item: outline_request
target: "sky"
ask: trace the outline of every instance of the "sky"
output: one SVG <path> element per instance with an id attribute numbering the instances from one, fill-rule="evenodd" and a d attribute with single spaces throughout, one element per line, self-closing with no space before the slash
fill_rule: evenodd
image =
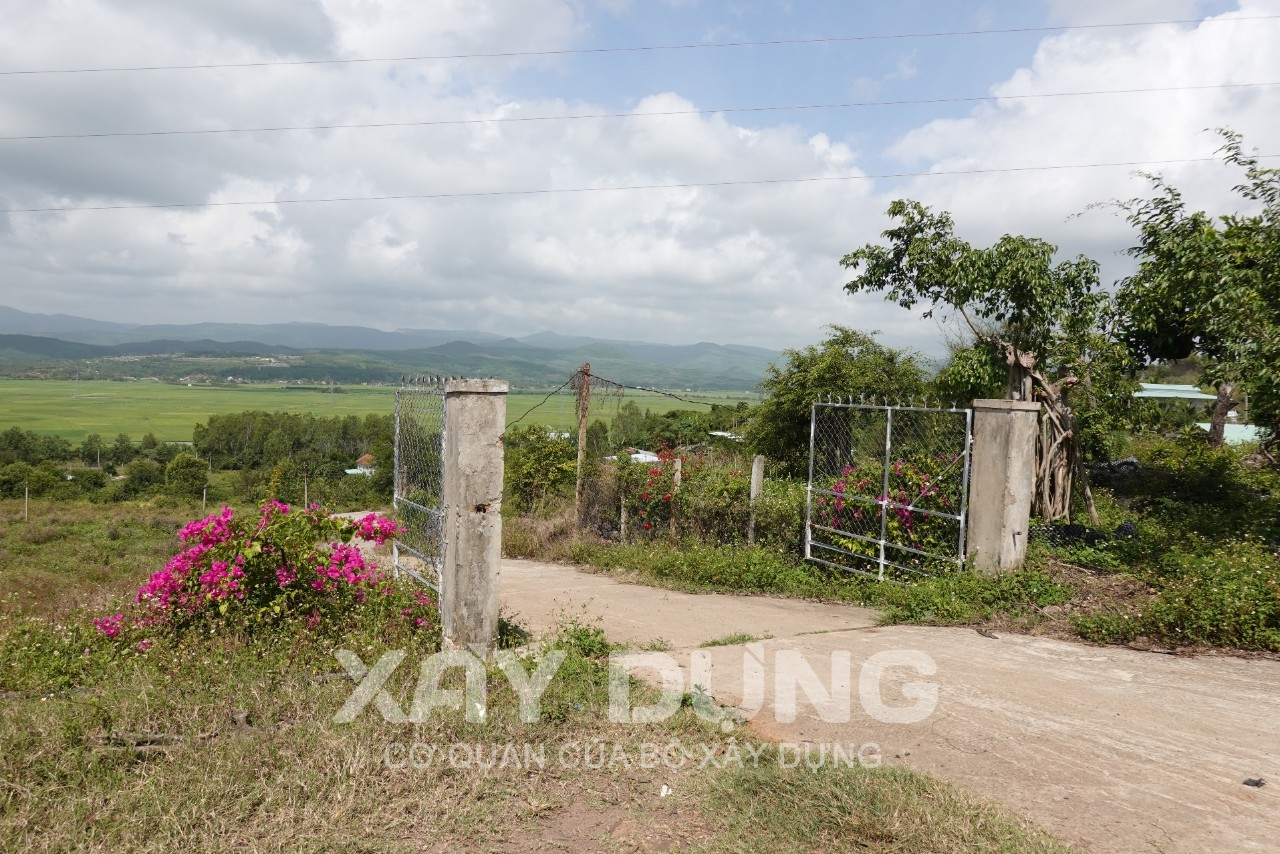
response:
<path id="1" fill-rule="evenodd" d="M 953 213 L 960 236 L 984 246 L 1007 233 L 1033 235 L 1100 261 L 1104 283 L 1126 275 L 1134 234 L 1115 209 L 1090 206 L 1150 194 L 1140 170 L 1160 172 L 1198 207 L 1219 215 L 1238 210 L 1237 173 L 1220 162 L 1214 128 L 1231 127 L 1264 156 L 1280 149 L 1280 0 L 841 0 L 272 0 L 4 0 L 0 49 L 0 305 L 122 322 L 315 322 L 397 328 L 466 329 L 516 336 L 542 331 L 670 343 L 718 342 L 784 348 L 817 342 L 832 322 L 880 333 L 882 342 L 935 355 L 942 349 L 939 324 L 871 295 L 849 296 L 841 256 L 881 237 L 890 201 L 907 197 Z"/>

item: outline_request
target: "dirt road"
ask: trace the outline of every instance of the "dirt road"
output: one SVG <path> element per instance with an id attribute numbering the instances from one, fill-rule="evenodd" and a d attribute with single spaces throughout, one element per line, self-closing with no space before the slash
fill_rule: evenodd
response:
<path id="1" fill-rule="evenodd" d="M 885 764 L 902 763 L 999 800 L 1041 824 L 1064 841 L 1091 851 L 1137 852 L 1280 851 L 1280 662 L 1217 657 L 1179 657 L 1015 635 L 985 636 L 971 629 L 874 626 L 875 614 L 865 609 L 759 597 L 697 596 L 624 583 L 564 566 L 505 560 L 501 580 L 503 604 L 536 632 L 551 628 L 565 612 L 598 616 L 612 641 L 643 645 L 661 638 L 687 673 L 691 654 L 704 643 L 741 632 L 760 639 L 754 646 L 727 645 L 699 651 L 712 657 L 710 694 L 722 705 L 742 707 L 755 731 L 780 741 L 802 745 L 877 745 Z M 889 709 L 921 709 L 921 696 L 936 688 L 936 706 L 918 723 L 886 723 L 866 710 L 859 677 L 879 674 L 872 697 Z M 809 702 L 803 692 L 793 721 L 774 692 L 812 671 L 818 702 Z M 876 653 L 903 654 L 915 665 L 863 669 Z M 756 681 L 744 664 L 744 652 L 764 667 L 762 702 L 752 698 Z M 1261 789 L 1244 785 L 1244 779 L 1265 779 Z M 849 715 L 842 715 L 841 700 L 851 696 Z"/>

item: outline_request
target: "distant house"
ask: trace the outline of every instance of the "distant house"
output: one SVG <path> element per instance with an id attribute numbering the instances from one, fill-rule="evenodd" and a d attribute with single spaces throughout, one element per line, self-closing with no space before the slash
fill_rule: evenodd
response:
<path id="1" fill-rule="evenodd" d="M 1193 385 L 1181 384 L 1170 384 L 1140 383 L 1140 391 L 1134 392 L 1133 397 L 1138 398 L 1197 401 L 1215 401 L 1217 396 L 1201 392 L 1199 388 Z"/>
<path id="2" fill-rule="evenodd" d="M 1263 427 L 1246 424 L 1224 424 L 1224 442 L 1228 445 L 1243 445 L 1262 442 L 1269 433 Z M 1198 427 L 1207 432 L 1211 430 L 1211 423 L 1197 423 Z"/>
<path id="3" fill-rule="evenodd" d="M 351 475 L 355 475 L 372 476 L 376 471 L 376 459 L 372 454 L 366 453 L 358 459 L 355 468 L 345 470 L 346 474 Z"/>
<path id="4" fill-rule="evenodd" d="M 1215 395 L 1204 393 L 1194 385 L 1140 383 L 1141 389 L 1134 393 L 1132 397 L 1139 398 L 1170 400 L 1181 400 L 1191 402 L 1212 402 L 1217 400 Z M 1224 442 L 1229 445 L 1241 445 L 1262 442 L 1268 432 L 1257 425 L 1228 423 L 1224 425 Z M 1197 422 L 1198 427 L 1208 433 L 1211 429 L 1211 423 Z M 1226 415 L 1232 422 L 1240 416 L 1233 410 Z"/>
<path id="5" fill-rule="evenodd" d="M 741 442 L 745 439 L 742 435 L 726 431 L 711 431 L 709 435 L 716 438 L 729 440 L 735 442 Z"/>
<path id="6" fill-rule="evenodd" d="M 649 451 L 633 448 L 629 448 L 625 450 L 632 461 L 639 462 L 643 462 L 648 463 L 657 462 L 661 459 L 658 454 Z M 618 456 L 609 456 L 604 459 L 611 461 L 616 460 Z"/>

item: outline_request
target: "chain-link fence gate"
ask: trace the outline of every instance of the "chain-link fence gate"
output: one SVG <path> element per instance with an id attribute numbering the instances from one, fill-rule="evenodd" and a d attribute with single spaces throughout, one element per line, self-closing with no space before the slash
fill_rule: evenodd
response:
<path id="1" fill-rule="evenodd" d="M 806 519 L 806 557 L 822 564 L 880 579 L 900 580 L 936 574 L 958 567 L 965 558 L 972 410 L 821 402 L 812 407 L 810 465 Z"/>
<path id="2" fill-rule="evenodd" d="M 393 505 L 396 519 L 401 529 L 393 545 L 393 565 L 396 573 L 403 573 L 439 591 L 445 545 L 443 533 L 443 465 L 445 392 L 443 378 L 416 378 L 396 391 L 395 399 L 394 476 Z"/>

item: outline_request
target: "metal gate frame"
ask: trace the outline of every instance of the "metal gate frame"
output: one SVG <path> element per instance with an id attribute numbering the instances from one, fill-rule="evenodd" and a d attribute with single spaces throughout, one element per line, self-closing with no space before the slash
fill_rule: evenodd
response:
<path id="1" fill-rule="evenodd" d="M 912 576 L 928 575 L 918 569 L 890 561 L 887 549 L 893 549 L 926 558 L 946 560 L 960 566 L 965 562 L 971 453 L 973 434 L 973 409 L 967 408 L 855 403 L 828 400 L 816 402 L 811 409 L 809 475 L 806 493 L 805 540 L 805 558 L 817 563 L 881 580 L 895 581 L 886 577 L 886 570 L 894 570 Z M 964 418 L 963 448 L 956 458 L 963 468 L 959 496 L 959 513 L 950 513 L 891 500 L 889 478 L 892 464 L 894 420 L 894 412 L 949 413 Z M 883 472 L 879 496 L 852 495 L 816 488 L 814 482 L 819 408 L 872 411 L 885 413 Z M 923 514 L 953 521 L 959 526 L 955 553 L 948 555 L 934 554 L 891 540 L 888 536 L 888 513 L 898 511 Z M 879 507 L 879 537 L 814 524 L 813 518 L 814 494 Z M 876 548 L 876 557 L 856 553 L 832 544 L 814 541 L 815 530 L 868 543 Z M 815 547 L 825 552 L 875 564 L 878 568 L 875 572 L 845 565 L 813 555 Z"/>
<path id="2" fill-rule="evenodd" d="M 402 573 L 440 593 L 446 545 L 444 534 L 444 487 L 443 460 L 445 436 L 445 394 L 444 377 L 416 377 L 403 382 L 395 392 L 393 512 L 400 530 L 392 545 L 393 571 L 397 578 Z"/>

